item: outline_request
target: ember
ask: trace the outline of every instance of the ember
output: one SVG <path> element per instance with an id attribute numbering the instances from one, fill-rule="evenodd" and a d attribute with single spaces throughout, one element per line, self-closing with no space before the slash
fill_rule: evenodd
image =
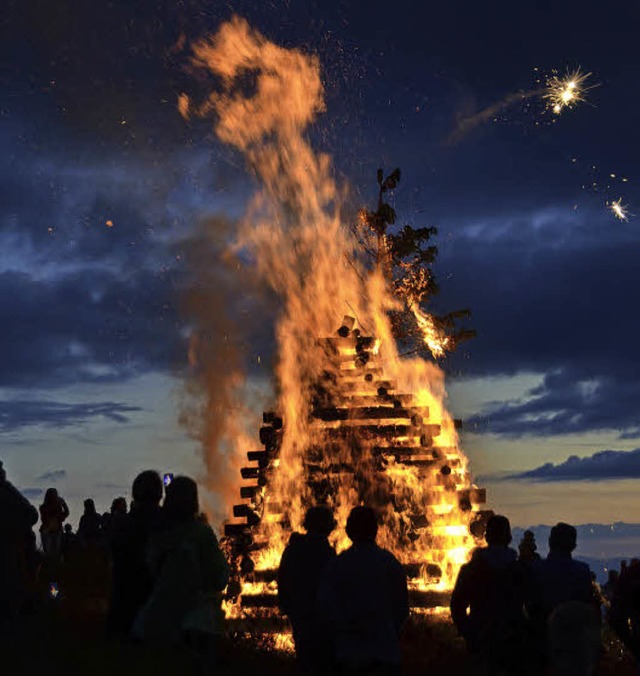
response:
<path id="1" fill-rule="evenodd" d="M 483 533 L 485 492 L 472 484 L 464 455 L 458 447 L 457 424 L 445 410 L 444 374 L 435 364 L 416 355 L 400 357 L 388 313 L 398 307 L 381 265 L 368 267 L 358 259 L 354 237 L 340 219 L 337 195 L 328 156 L 314 154 L 304 132 L 324 105 L 318 60 L 299 51 L 279 48 L 251 29 L 244 20 L 233 18 L 211 39 L 194 45 L 194 64 L 213 72 L 223 83 L 200 107 L 181 96 L 180 109 L 185 116 L 216 114 L 217 137 L 241 150 L 265 186 L 247 213 L 233 249 L 251 256 L 250 269 L 281 298 L 282 313 L 277 319 L 278 360 L 275 371 L 275 410 L 265 412 L 259 434 L 261 449 L 249 450 L 219 405 L 207 407 L 216 420 L 206 421 L 217 434 L 207 434 L 206 455 L 219 453 L 217 443 L 224 441 L 249 462 L 240 470 L 239 494 L 241 501 L 228 507 L 234 518 L 224 525 L 226 544 L 235 572 L 224 603 L 227 616 L 250 622 L 262 617 L 261 628 L 282 631 L 277 609 L 276 569 L 291 531 L 300 529 L 305 509 L 316 503 L 330 506 L 342 528 L 350 508 L 361 503 L 377 508 L 381 522 L 377 541 L 403 561 L 410 582 L 411 602 L 415 610 L 447 606 L 448 594 L 459 568 Z M 338 551 L 349 545 L 341 528 L 331 536 Z M 191 354 L 194 365 L 205 359 L 195 334 Z M 250 92 L 237 82 L 248 75 L 256 80 Z M 220 382 L 208 388 L 212 397 L 218 396 Z M 426 327 L 430 318 L 420 315 Z"/>

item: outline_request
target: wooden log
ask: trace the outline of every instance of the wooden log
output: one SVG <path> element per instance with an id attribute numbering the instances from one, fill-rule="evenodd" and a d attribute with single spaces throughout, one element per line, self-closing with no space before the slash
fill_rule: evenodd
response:
<path id="1" fill-rule="evenodd" d="M 399 445 L 379 446 L 377 445 L 372 448 L 372 453 L 375 455 L 393 455 L 400 459 L 416 455 L 423 455 L 425 452 L 425 448 L 421 446 L 403 446 Z"/>
<path id="2" fill-rule="evenodd" d="M 262 486 L 254 485 L 248 486 L 241 486 L 240 491 L 241 498 L 248 499 L 253 498 L 260 490 Z"/>
<path id="3" fill-rule="evenodd" d="M 252 462 L 257 462 L 259 468 L 263 468 L 267 467 L 272 456 L 273 455 L 265 450 L 259 451 L 251 451 L 247 452 L 247 459 Z"/>
<path id="4" fill-rule="evenodd" d="M 341 393 L 368 391 L 370 390 L 374 395 L 379 387 L 384 386 L 388 391 L 395 390 L 395 384 L 396 383 L 374 378 L 373 374 L 364 374 L 360 373 L 356 379 L 349 379 L 345 378 L 340 381 L 339 385 L 335 384 L 335 391 Z"/>
<path id="5" fill-rule="evenodd" d="M 273 615 L 271 610 L 271 613 L 267 615 L 253 614 L 252 612 L 251 616 L 240 618 L 229 618 L 224 621 L 225 630 L 229 633 L 240 633 L 249 634 L 253 637 L 259 634 L 277 634 L 286 633 L 291 630 L 291 626 L 287 618 L 280 615 Z"/>
<path id="6" fill-rule="evenodd" d="M 448 607 L 450 602 L 451 592 L 447 591 L 437 591 L 409 590 L 409 605 L 413 608 L 419 608 Z M 241 607 L 246 608 L 278 608 L 278 599 L 277 594 L 266 594 L 243 594 L 240 598 Z"/>
<path id="7" fill-rule="evenodd" d="M 410 410 L 402 408 L 396 408 L 389 406 L 368 406 L 370 407 L 332 408 L 317 408 L 312 411 L 312 416 L 318 419 L 325 421 L 358 420 L 375 419 L 405 419 L 410 420 L 413 414 Z"/>
<path id="8" fill-rule="evenodd" d="M 278 569 L 267 569 L 265 570 L 254 570 L 253 575 L 254 581 L 259 582 L 269 583 L 277 580 L 278 574 Z"/>
<path id="9" fill-rule="evenodd" d="M 442 573 L 441 569 L 435 564 L 427 564 L 425 568 L 425 563 L 405 563 L 403 568 L 408 578 L 413 579 L 420 577 L 422 569 L 425 569 L 427 576 L 431 578 L 437 578 L 441 577 Z M 278 569 L 266 569 L 264 570 L 254 570 L 252 577 L 255 582 L 260 582 L 269 583 L 277 580 L 278 574 Z"/>
<path id="10" fill-rule="evenodd" d="M 339 427 L 329 427 L 324 429 L 323 432 L 329 439 L 336 438 L 341 438 L 351 436 L 360 436 L 364 438 L 374 438 L 378 437 L 391 439 L 398 436 L 416 436 L 416 429 L 408 425 L 398 425 L 394 424 L 386 425 L 358 425 L 356 426 L 344 424 Z"/>
<path id="11" fill-rule="evenodd" d="M 373 346 L 375 342 L 375 338 L 371 336 L 365 336 L 361 335 L 356 337 L 352 334 L 345 338 L 340 336 L 320 338 L 316 340 L 319 345 L 330 345 L 337 348 L 354 346 L 358 343 L 362 344 L 365 347 L 369 348 Z"/>
<path id="12" fill-rule="evenodd" d="M 385 371 L 380 367 L 369 367 L 365 369 L 359 368 L 341 368 L 336 371 L 339 380 L 344 380 L 355 377 L 360 379 L 367 375 L 382 375 Z"/>
<path id="13" fill-rule="evenodd" d="M 431 590 L 427 591 L 419 590 L 409 590 L 409 605 L 413 608 L 422 608 L 449 607 L 451 596 L 451 591 L 435 591 Z"/>
<path id="14" fill-rule="evenodd" d="M 228 523 L 224 525 L 224 535 L 228 537 L 236 536 L 242 534 L 246 533 L 249 528 L 248 523 Z"/>
<path id="15" fill-rule="evenodd" d="M 240 599 L 241 606 L 245 608 L 278 608 L 278 599 L 277 594 L 269 594 L 263 593 L 261 594 L 243 594 Z"/>
<path id="16" fill-rule="evenodd" d="M 260 468 L 256 467 L 244 467 L 240 469 L 242 479 L 248 480 L 249 479 L 258 479 L 260 472 Z"/>

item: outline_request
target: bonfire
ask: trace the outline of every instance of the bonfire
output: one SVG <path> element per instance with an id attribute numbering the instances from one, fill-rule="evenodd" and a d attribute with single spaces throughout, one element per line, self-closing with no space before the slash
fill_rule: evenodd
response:
<path id="1" fill-rule="evenodd" d="M 467 460 L 457 440 L 459 424 L 447 411 L 443 372 L 433 360 L 417 353 L 401 356 L 390 317 L 399 308 L 384 264 L 367 266 L 358 254 L 358 240 L 344 222 L 329 156 L 314 152 L 306 134 L 309 126 L 325 107 L 318 58 L 274 45 L 238 17 L 224 24 L 214 36 L 192 46 L 194 66 L 213 74 L 220 86 L 198 103 L 182 95 L 179 108 L 185 117 L 213 115 L 217 138 L 241 151 L 263 186 L 246 212 L 230 250 L 279 299 L 279 314 L 275 319 L 277 346 L 273 388 L 275 395 L 273 409 L 264 413 L 257 446 L 247 447 L 246 437 L 237 433 L 237 420 L 221 405 L 242 379 L 238 376 L 203 383 L 209 399 L 205 417 L 204 452 L 213 471 L 208 485 L 215 490 L 220 479 L 220 447 L 224 447 L 231 467 L 243 458 L 233 503 L 226 505 L 225 542 L 235 571 L 224 604 L 229 619 L 277 618 L 276 570 L 291 532 L 299 530 L 307 507 L 319 504 L 331 507 L 340 527 L 331 535 L 338 552 L 349 545 L 343 528 L 350 509 L 360 503 L 375 507 L 380 517 L 379 544 L 393 552 L 404 565 L 410 582 L 411 605 L 417 613 L 445 607 L 458 571 L 483 533 L 487 512 L 481 509 L 486 494 L 472 483 Z M 206 381 L 204 341 L 195 329 L 191 354 L 196 373 Z M 413 313 L 433 333 L 429 315 Z M 231 496 L 226 473 L 224 495 Z"/>

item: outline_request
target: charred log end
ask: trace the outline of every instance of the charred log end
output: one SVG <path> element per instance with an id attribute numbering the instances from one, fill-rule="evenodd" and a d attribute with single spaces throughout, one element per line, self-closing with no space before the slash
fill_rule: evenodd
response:
<path id="1" fill-rule="evenodd" d="M 490 517 L 494 515 L 493 510 L 481 510 L 476 513 L 476 518 L 470 523 L 469 530 L 471 534 L 477 539 L 481 539 L 484 537 L 487 523 Z"/>
<path id="2" fill-rule="evenodd" d="M 249 525 L 245 523 L 246 524 L 224 524 L 224 532 L 225 536 L 230 537 L 241 535 L 245 534 Z"/>
<path id="3" fill-rule="evenodd" d="M 247 608 L 278 608 L 278 598 L 276 594 L 252 594 L 250 595 L 243 595 L 241 598 L 241 606 Z"/>
<path id="4" fill-rule="evenodd" d="M 472 510 L 472 506 L 471 502 L 468 497 L 463 497 L 459 499 L 459 506 L 460 510 L 464 512 L 468 512 Z"/>
<path id="5" fill-rule="evenodd" d="M 436 564 L 429 563 L 426 567 L 426 573 L 427 577 L 434 579 L 440 579 L 442 576 L 442 569 Z"/>

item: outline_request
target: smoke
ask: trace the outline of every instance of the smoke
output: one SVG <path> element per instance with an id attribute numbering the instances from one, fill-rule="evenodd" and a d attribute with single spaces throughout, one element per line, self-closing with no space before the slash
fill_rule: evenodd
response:
<path id="1" fill-rule="evenodd" d="M 476 113 L 467 117 L 461 116 L 458 117 L 455 128 L 444 141 L 445 145 L 455 145 L 476 128 L 482 124 L 490 120 L 503 110 L 510 107 L 515 104 L 540 95 L 543 90 L 532 90 L 511 93 Z"/>
<path id="2" fill-rule="evenodd" d="M 254 442 L 246 430 L 256 430 L 259 421 L 256 415 L 266 394 L 260 391 L 255 378 L 247 376 L 246 367 L 251 352 L 249 344 L 257 354 L 269 352 L 268 339 L 251 343 L 254 322 L 261 324 L 263 335 L 268 336 L 271 329 L 267 315 L 271 301 L 257 288 L 250 268 L 244 266 L 228 249 L 237 225 L 222 216 L 203 221 L 192 238 L 183 244 L 190 278 L 182 297 L 183 312 L 190 327 L 189 346 L 189 375 L 185 384 L 185 399 L 182 406 L 180 421 L 190 435 L 200 443 L 206 474 L 206 488 L 213 498 L 210 510 L 216 522 L 222 522 L 238 496 L 239 470 Z M 258 405 L 250 407 L 252 400 Z"/>

